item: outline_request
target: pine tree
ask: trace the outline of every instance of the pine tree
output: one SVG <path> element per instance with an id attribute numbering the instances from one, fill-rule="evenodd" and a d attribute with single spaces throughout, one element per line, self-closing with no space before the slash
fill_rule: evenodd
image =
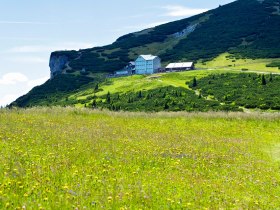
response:
<path id="1" fill-rule="evenodd" d="M 110 92 L 108 92 L 106 97 L 106 101 L 109 105 L 111 101 L 111 99 Z"/>
<path id="2" fill-rule="evenodd" d="M 138 96 L 138 98 L 142 98 L 142 93 L 143 92 L 139 91 Z"/>
<path id="3" fill-rule="evenodd" d="M 196 77 L 194 77 L 192 87 L 196 87 L 197 86 L 197 82 Z"/>
<path id="4" fill-rule="evenodd" d="M 96 108 L 97 106 L 96 100 L 93 100 L 92 108 Z"/>
<path id="5" fill-rule="evenodd" d="M 94 91 L 98 91 L 99 89 L 99 87 L 98 82 L 95 86 Z"/>
<path id="6" fill-rule="evenodd" d="M 264 75 L 262 75 L 261 79 L 262 85 L 266 85 L 267 83 Z"/>
<path id="7" fill-rule="evenodd" d="M 273 77 L 271 73 L 270 76 L 269 81 L 272 82 L 273 81 Z"/>

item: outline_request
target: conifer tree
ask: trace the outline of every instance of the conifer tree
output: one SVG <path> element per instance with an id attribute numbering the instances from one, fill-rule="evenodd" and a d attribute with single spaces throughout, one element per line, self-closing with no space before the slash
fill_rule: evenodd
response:
<path id="1" fill-rule="evenodd" d="M 196 87 L 197 86 L 197 82 L 196 77 L 194 77 L 192 87 Z"/>
<path id="2" fill-rule="evenodd" d="M 142 98 L 142 91 L 139 91 L 138 96 L 138 98 Z"/>
<path id="3" fill-rule="evenodd" d="M 97 91 L 99 88 L 98 82 L 95 86 L 94 91 Z"/>
<path id="4" fill-rule="evenodd" d="M 97 106 L 96 100 L 93 100 L 92 108 L 96 108 Z"/>
<path id="5" fill-rule="evenodd" d="M 264 75 L 262 75 L 261 80 L 262 85 L 266 85 L 267 83 Z"/>
<path id="6" fill-rule="evenodd" d="M 111 101 L 111 99 L 110 92 L 108 92 L 106 97 L 106 101 L 109 105 Z"/>
<path id="7" fill-rule="evenodd" d="M 270 76 L 269 81 L 272 82 L 273 81 L 273 77 L 271 73 Z"/>

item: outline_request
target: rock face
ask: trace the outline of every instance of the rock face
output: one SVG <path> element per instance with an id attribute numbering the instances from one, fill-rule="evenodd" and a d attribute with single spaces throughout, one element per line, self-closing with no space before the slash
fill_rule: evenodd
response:
<path id="1" fill-rule="evenodd" d="M 65 68 L 68 61 L 68 57 L 64 55 L 59 56 L 53 55 L 51 55 L 49 64 L 50 70 L 50 75 L 51 79 L 53 78 L 57 75 L 62 73 L 62 72 Z"/>
<path id="2" fill-rule="evenodd" d="M 190 26 L 189 26 L 185 29 L 181 31 L 174 34 L 174 37 L 179 38 L 183 37 L 190 34 L 190 33 L 194 32 L 198 25 L 199 24 L 195 24 Z"/>

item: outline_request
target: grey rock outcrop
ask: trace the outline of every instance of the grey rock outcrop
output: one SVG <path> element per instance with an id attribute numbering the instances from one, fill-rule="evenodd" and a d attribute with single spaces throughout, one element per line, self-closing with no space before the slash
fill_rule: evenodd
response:
<path id="1" fill-rule="evenodd" d="M 50 70 L 50 75 L 51 79 L 53 78 L 57 75 L 61 74 L 65 68 L 68 61 L 68 57 L 64 55 L 60 56 L 55 55 L 51 55 L 49 64 Z"/>
<path id="2" fill-rule="evenodd" d="M 183 37 L 184 36 L 188 35 L 193 32 L 194 32 L 198 25 L 199 24 L 196 24 L 189 26 L 185 29 L 181 31 L 174 34 L 174 37 L 179 38 Z"/>

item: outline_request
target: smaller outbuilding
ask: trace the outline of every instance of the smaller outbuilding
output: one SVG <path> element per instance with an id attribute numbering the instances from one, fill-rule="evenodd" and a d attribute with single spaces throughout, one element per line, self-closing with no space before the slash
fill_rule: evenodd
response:
<path id="1" fill-rule="evenodd" d="M 131 61 L 132 62 L 129 62 L 127 66 L 123 69 L 115 72 L 115 76 L 126 76 L 135 74 L 135 62 Z"/>
<path id="2" fill-rule="evenodd" d="M 181 63 L 171 63 L 166 67 L 166 71 L 179 71 L 194 70 L 195 68 L 194 62 L 185 62 Z"/>

